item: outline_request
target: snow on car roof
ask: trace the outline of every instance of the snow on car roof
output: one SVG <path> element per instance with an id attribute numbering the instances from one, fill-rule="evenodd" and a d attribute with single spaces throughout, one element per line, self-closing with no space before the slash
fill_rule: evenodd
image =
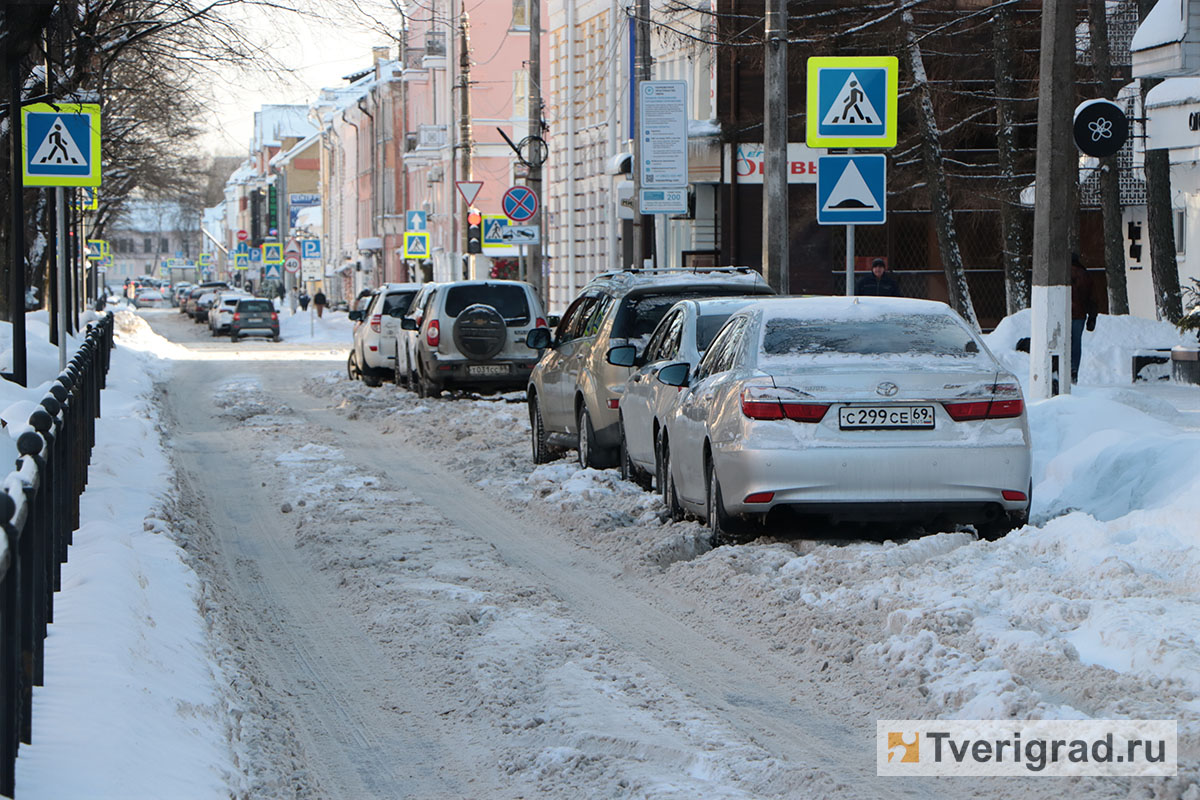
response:
<path id="1" fill-rule="evenodd" d="M 757 300 L 750 310 L 757 311 L 761 309 L 764 319 L 772 319 L 797 316 L 855 320 L 877 318 L 890 314 L 946 316 L 957 316 L 947 304 L 937 301 L 908 298 L 874 297 L 789 297 L 767 298 Z"/>

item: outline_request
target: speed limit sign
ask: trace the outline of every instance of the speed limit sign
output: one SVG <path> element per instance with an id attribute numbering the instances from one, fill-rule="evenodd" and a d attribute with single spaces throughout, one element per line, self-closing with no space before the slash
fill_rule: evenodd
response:
<path id="1" fill-rule="evenodd" d="M 295 256 L 288 256 L 284 261 L 284 267 L 287 272 L 294 274 L 299 272 L 301 267 L 301 259 Z"/>

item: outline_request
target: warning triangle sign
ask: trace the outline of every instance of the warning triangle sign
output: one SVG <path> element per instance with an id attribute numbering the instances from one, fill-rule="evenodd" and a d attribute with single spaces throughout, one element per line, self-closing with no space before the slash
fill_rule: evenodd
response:
<path id="1" fill-rule="evenodd" d="M 851 72 L 822 121 L 823 126 L 833 126 L 878 125 L 882 123 L 882 118 L 876 111 L 862 87 L 862 83 L 854 72 Z"/>
<path id="2" fill-rule="evenodd" d="M 878 211 L 881 207 L 869 187 L 853 160 L 850 160 L 822 207 L 822 211 L 859 209 Z"/>
<path id="3" fill-rule="evenodd" d="M 32 164 L 45 165 L 86 165 L 87 160 L 77 145 L 60 117 L 56 117 L 45 137 L 35 152 L 32 160 Z"/>

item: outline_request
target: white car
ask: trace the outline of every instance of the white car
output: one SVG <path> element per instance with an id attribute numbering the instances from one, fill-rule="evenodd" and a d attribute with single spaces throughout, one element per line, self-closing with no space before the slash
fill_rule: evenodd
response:
<path id="1" fill-rule="evenodd" d="M 166 308 L 170 307 L 170 302 L 166 296 L 157 289 L 144 287 L 139 289 L 134 298 L 133 303 L 136 308 Z"/>
<path id="2" fill-rule="evenodd" d="M 421 288 L 419 284 L 403 283 L 388 283 L 376 290 L 365 310 L 352 310 L 348 316 L 358 323 L 353 334 L 352 348 L 348 358 L 347 368 L 349 379 L 361 379 L 367 386 L 378 386 L 386 379 L 393 379 L 396 373 L 396 343 L 400 328 L 400 318 L 406 314 L 414 297 Z"/>
<path id="3" fill-rule="evenodd" d="M 707 519 L 715 543 L 738 540 L 746 521 L 781 509 L 840 521 L 972 524 L 984 538 L 996 538 L 1027 522 L 1032 491 L 1030 435 L 1020 383 L 993 357 L 974 330 L 944 303 L 904 298 L 793 297 L 759 301 L 732 315 L 697 366 L 682 362 L 659 368 L 657 380 L 683 391 L 659 438 L 665 502 L 676 519 L 686 510 Z"/>
<path id="4" fill-rule="evenodd" d="M 235 290 L 220 293 L 209 309 L 208 322 L 212 337 L 229 334 L 233 316 L 239 301 L 251 297 L 247 293 Z"/>
<path id="5" fill-rule="evenodd" d="M 721 298 L 681 300 L 671 307 L 655 329 L 640 357 L 636 345 L 624 344 L 611 348 L 608 354 L 609 363 L 636 369 L 626 382 L 619 404 L 620 446 L 620 465 L 622 477 L 649 488 L 652 476 L 657 475 L 659 464 L 656 444 L 662 421 L 669 416 L 681 394 L 677 387 L 668 386 L 655 379 L 660 368 L 670 363 L 685 362 L 692 366 L 698 363 L 715 335 L 730 315 L 755 301 L 752 297 Z"/>

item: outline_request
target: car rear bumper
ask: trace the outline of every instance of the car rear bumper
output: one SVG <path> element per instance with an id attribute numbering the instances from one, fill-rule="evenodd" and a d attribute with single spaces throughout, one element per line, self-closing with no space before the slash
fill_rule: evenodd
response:
<path id="1" fill-rule="evenodd" d="M 443 387 L 481 387 L 492 388 L 505 387 L 522 388 L 526 386 L 533 368 L 537 364 L 537 359 L 497 359 L 480 362 L 457 359 L 432 358 L 425 364 L 426 374 Z"/>
<path id="2" fill-rule="evenodd" d="M 804 513 L 825 514 L 847 520 L 918 518 L 936 516 L 938 509 L 963 516 L 970 509 L 1017 512 L 1027 510 L 1031 470 L 1030 450 L 1024 445 L 950 445 L 943 442 L 935 446 L 852 447 L 754 450 L 739 447 L 715 448 L 714 456 L 725 506 L 730 513 L 761 513 L 783 505 Z M 748 495 L 774 493 L 768 502 L 744 503 Z M 1026 499 L 1005 499 L 1003 491 L 1023 493 Z"/>
<path id="3" fill-rule="evenodd" d="M 240 336 L 245 336 L 256 335 L 274 337 L 279 335 L 279 328 L 268 326 L 249 326 L 245 327 L 237 326 L 230 326 L 230 333 Z"/>

